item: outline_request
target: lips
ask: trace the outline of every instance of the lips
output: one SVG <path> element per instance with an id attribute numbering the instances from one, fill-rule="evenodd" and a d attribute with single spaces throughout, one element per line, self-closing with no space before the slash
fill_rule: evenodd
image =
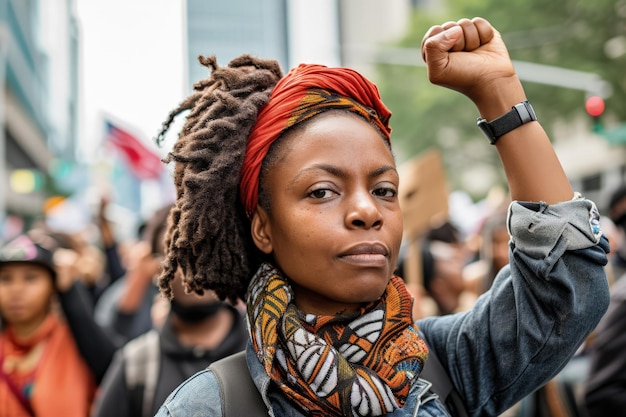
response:
<path id="1" fill-rule="evenodd" d="M 388 256 L 389 251 L 384 244 L 380 243 L 363 243 L 354 246 L 344 252 L 339 256 L 367 255 L 367 254 Z"/>
<path id="2" fill-rule="evenodd" d="M 5 309 L 10 310 L 19 310 L 25 308 L 25 305 L 22 303 L 8 303 L 5 305 Z"/>
<path id="3" fill-rule="evenodd" d="M 22 314 L 26 309 L 26 306 L 22 304 L 18 304 L 12 303 L 14 304 L 8 304 L 3 307 L 3 310 L 6 315 L 14 317 L 14 316 Z"/>
<path id="4" fill-rule="evenodd" d="M 364 243 L 353 246 L 338 256 L 343 261 L 359 266 L 370 267 L 382 267 L 387 265 L 389 255 L 389 251 L 385 245 L 381 243 Z"/>

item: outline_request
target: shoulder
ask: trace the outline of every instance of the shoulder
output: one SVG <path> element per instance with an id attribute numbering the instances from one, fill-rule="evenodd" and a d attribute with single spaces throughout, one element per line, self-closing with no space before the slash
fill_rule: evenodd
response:
<path id="1" fill-rule="evenodd" d="M 159 332 L 155 329 L 151 329 L 145 333 L 127 342 L 122 349 L 125 357 L 130 358 L 145 356 L 149 351 L 158 351 L 159 345 Z"/>
<path id="2" fill-rule="evenodd" d="M 114 306 L 121 295 L 124 288 L 125 277 L 122 277 L 105 289 L 96 303 L 94 309 L 94 316 L 99 325 L 108 325 L 112 319 L 112 315 L 115 310 Z"/>
<path id="3" fill-rule="evenodd" d="M 222 412 L 221 407 L 221 401 L 219 385 L 213 373 L 206 369 L 194 374 L 176 388 L 167 398 L 159 411 L 158 416 L 169 416 L 174 417 L 192 415 L 217 416 L 221 416 Z"/>

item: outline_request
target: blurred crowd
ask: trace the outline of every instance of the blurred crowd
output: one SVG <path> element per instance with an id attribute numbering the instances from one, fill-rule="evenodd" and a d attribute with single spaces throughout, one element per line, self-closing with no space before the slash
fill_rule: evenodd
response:
<path id="1" fill-rule="evenodd" d="M 243 305 L 220 300 L 209 290 L 202 295 L 185 293 L 181 276 L 174 284 L 174 297 L 170 300 L 160 295 L 156 284 L 164 249 L 170 204 L 159 208 L 138 227 L 132 238 L 119 239 L 108 210 L 109 201 L 104 197 L 91 224 L 98 234 L 69 233 L 56 230 L 43 222 L 1 242 L 0 253 L 0 417 L 41 416 L 152 416 L 175 387 L 193 374 L 219 359 L 244 349 L 247 337 Z M 625 415 L 626 405 L 626 333 L 620 330 L 626 297 L 626 279 L 620 279 L 626 271 L 626 187 L 616 190 L 601 224 L 611 243 L 610 261 L 606 268 L 613 295 L 611 307 L 603 320 L 576 355 L 553 380 L 508 411 L 505 416 L 576 416 Z M 414 297 L 414 320 L 425 316 L 452 314 L 470 309 L 478 297 L 486 296 L 499 271 L 507 266 L 509 253 L 507 210 L 510 201 L 505 197 L 494 204 L 470 230 L 450 216 L 426 229 L 399 262 L 397 274 L 405 278 L 408 258 L 417 255 L 419 268 L 416 285 L 408 285 Z"/>
<path id="2" fill-rule="evenodd" d="M 160 208 L 141 224 L 133 237 L 118 242 L 112 221 L 107 215 L 108 200 L 103 199 L 93 222 L 99 232 L 97 240 L 89 240 L 83 233 L 68 233 L 52 229 L 44 222 L 5 242 L 0 249 L 0 316 L 3 322 L 0 337 L 0 417 L 36 416 L 153 416 L 170 392 L 189 376 L 218 359 L 244 349 L 247 336 L 241 308 L 221 301 L 209 290 L 203 296 L 185 293 L 181 280 L 174 285 L 174 297 L 171 301 L 160 296 L 155 282 L 163 254 L 163 243 L 170 206 Z"/>

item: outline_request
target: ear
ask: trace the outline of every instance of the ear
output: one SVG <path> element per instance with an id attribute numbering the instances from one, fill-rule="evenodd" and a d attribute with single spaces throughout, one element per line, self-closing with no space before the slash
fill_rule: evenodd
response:
<path id="1" fill-rule="evenodd" d="M 257 205 L 251 220 L 251 230 L 252 238 L 256 247 L 264 253 L 269 255 L 273 250 L 271 239 L 271 228 L 268 214 L 264 209 Z"/>

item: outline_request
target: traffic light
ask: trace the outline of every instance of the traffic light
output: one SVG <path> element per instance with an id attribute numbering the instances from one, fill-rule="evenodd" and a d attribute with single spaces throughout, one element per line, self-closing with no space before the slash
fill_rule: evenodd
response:
<path id="1" fill-rule="evenodd" d="M 603 129 L 602 123 L 600 121 L 600 117 L 603 113 L 605 109 L 605 103 L 602 97 L 593 95 L 587 98 L 585 102 L 585 108 L 587 112 L 593 119 L 593 125 L 592 130 L 597 133 L 602 131 Z"/>
<path id="2" fill-rule="evenodd" d="M 10 172 L 9 177 L 9 185 L 14 192 L 21 194 L 26 194 L 41 191 L 44 187 L 45 181 L 45 177 L 40 171 L 33 169 L 25 169 L 16 169 Z"/>

